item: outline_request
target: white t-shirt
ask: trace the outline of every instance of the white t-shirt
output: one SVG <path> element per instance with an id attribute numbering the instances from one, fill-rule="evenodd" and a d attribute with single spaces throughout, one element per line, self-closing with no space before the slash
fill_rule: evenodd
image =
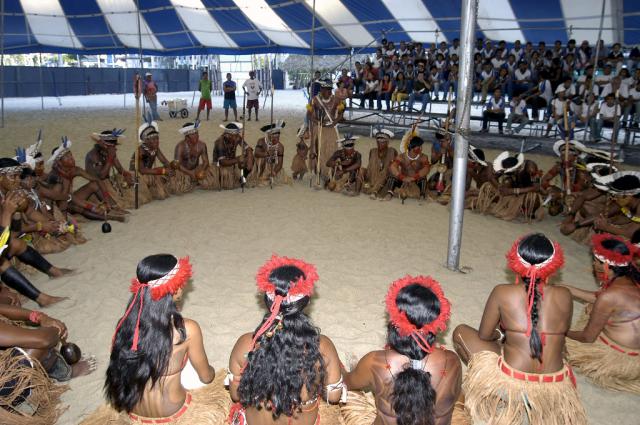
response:
<path id="1" fill-rule="evenodd" d="M 620 115 L 620 105 L 618 105 L 608 106 L 606 102 L 602 102 L 600 106 L 600 113 L 602 118 L 607 119 L 613 119 L 617 111 L 617 115 Z"/>
<path id="2" fill-rule="evenodd" d="M 499 69 L 505 62 L 505 60 L 501 58 L 495 57 L 491 60 L 491 62 L 495 69 Z"/>
<path id="3" fill-rule="evenodd" d="M 595 82 L 602 85 L 605 84 L 609 83 L 613 76 L 612 74 L 606 75 L 602 74 L 595 77 Z"/>
<path id="4" fill-rule="evenodd" d="M 540 96 L 546 100 L 548 105 L 549 101 L 550 102 L 553 97 L 552 85 L 549 80 L 546 80 L 540 83 L 539 82 L 538 88 L 540 92 Z"/>
<path id="5" fill-rule="evenodd" d="M 563 115 L 564 113 L 564 107 L 565 101 L 558 99 L 560 98 L 555 98 L 552 102 L 553 114 L 556 116 Z"/>
<path id="6" fill-rule="evenodd" d="M 492 110 L 497 109 L 504 110 L 504 100 L 501 96 L 497 101 L 494 96 L 490 97 L 486 103 L 486 110 Z"/>
<path id="7" fill-rule="evenodd" d="M 634 87 L 629 90 L 629 94 L 631 98 L 635 101 L 639 101 L 640 99 L 640 91 L 635 88 L 637 87 Z"/>
<path id="8" fill-rule="evenodd" d="M 518 51 L 514 48 L 512 48 L 509 53 L 514 55 L 516 59 L 516 62 L 520 60 L 522 57 L 524 53 L 524 51 L 521 47 Z"/>
<path id="9" fill-rule="evenodd" d="M 565 92 L 565 97 L 571 97 L 575 95 L 575 87 L 572 83 L 567 89 L 564 84 L 560 84 L 557 88 L 555 92 L 556 94 L 563 91 Z"/>
<path id="10" fill-rule="evenodd" d="M 247 79 L 244 83 L 242 87 L 247 91 L 247 100 L 258 100 L 258 94 L 262 89 L 262 85 L 258 79 Z"/>
<path id="11" fill-rule="evenodd" d="M 613 90 L 612 83 L 607 83 L 609 84 L 605 85 L 602 91 L 601 95 L 604 99 L 608 94 L 613 93 L 615 96 L 615 92 Z M 619 96 L 626 98 L 629 97 L 629 91 L 627 86 L 622 84 L 621 83 L 619 90 Z"/>
<path id="12" fill-rule="evenodd" d="M 488 71 L 484 71 L 484 69 L 481 73 L 481 78 L 479 78 L 483 81 L 487 80 L 492 77 L 494 76 L 494 74 L 493 70 Z"/>
<path id="13" fill-rule="evenodd" d="M 513 99 L 510 103 L 512 113 L 516 115 L 525 115 L 525 112 L 527 107 L 526 103 L 524 99 L 520 99 L 517 105 Z"/>
<path id="14" fill-rule="evenodd" d="M 455 54 L 459 56 L 459 47 L 455 47 L 451 46 L 449 49 L 449 56 Z"/>
<path id="15" fill-rule="evenodd" d="M 514 76 L 516 81 L 523 80 L 530 80 L 531 76 L 531 71 L 527 68 L 523 73 L 519 68 L 514 71 Z"/>
<path id="16" fill-rule="evenodd" d="M 599 97 L 599 86 L 595 84 L 593 84 L 591 88 L 591 93 L 593 93 L 597 99 L 598 95 Z M 584 96 L 585 92 L 585 89 L 586 85 L 584 84 L 582 84 L 579 86 L 578 93 L 580 96 Z"/>

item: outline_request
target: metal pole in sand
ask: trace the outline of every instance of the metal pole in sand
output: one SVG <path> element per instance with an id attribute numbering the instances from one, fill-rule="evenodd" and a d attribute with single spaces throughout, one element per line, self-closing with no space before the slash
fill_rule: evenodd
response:
<path id="1" fill-rule="evenodd" d="M 139 209 L 139 166 L 138 131 L 141 121 L 141 117 L 139 103 L 142 92 L 141 82 L 143 66 L 141 32 L 141 12 L 139 2 L 139 0 L 136 0 L 137 16 L 138 42 L 138 49 L 140 72 L 135 82 L 136 86 L 136 91 L 138 91 L 138 95 L 136 99 L 136 120 L 134 150 L 135 148 L 134 160 L 135 164 L 134 168 L 135 172 L 134 195 L 135 205 L 135 209 Z M 144 105 L 144 99 L 143 101 L 143 107 Z"/>
<path id="2" fill-rule="evenodd" d="M 447 260 L 446 267 L 457 272 L 459 266 L 464 210 L 468 147 L 468 140 L 470 129 L 470 105 L 472 97 L 473 53 L 475 30 L 478 7 L 478 0 L 463 0 L 462 5 L 460 66 L 458 76 L 459 85 L 456 100 L 456 126 L 453 171 L 452 192 Z"/>
<path id="3" fill-rule="evenodd" d="M 0 0 L 0 84 L 1 110 L 0 114 L 1 116 L 0 125 L 1 129 L 5 127 L 4 90 L 4 53 L 5 29 L 4 20 L 5 2 L 4 0 Z"/>
<path id="4" fill-rule="evenodd" d="M 43 83 L 42 64 L 42 55 L 43 54 L 39 53 L 39 80 L 41 96 L 41 110 L 44 110 L 44 106 L 43 89 Z"/>

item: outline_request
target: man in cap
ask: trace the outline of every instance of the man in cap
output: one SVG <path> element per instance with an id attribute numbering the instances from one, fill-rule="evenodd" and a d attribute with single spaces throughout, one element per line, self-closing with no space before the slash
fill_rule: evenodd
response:
<path id="1" fill-rule="evenodd" d="M 331 156 L 337 149 L 338 132 L 335 126 L 342 120 L 342 116 L 344 109 L 344 103 L 332 94 L 332 85 L 331 81 L 323 81 L 321 87 L 320 93 L 312 99 L 311 103 L 308 107 L 308 117 L 311 124 L 311 142 L 310 169 L 317 172 L 316 161 L 322 178 L 326 184 L 330 178 L 330 169 L 326 167 L 326 163 Z"/>
<path id="2" fill-rule="evenodd" d="M 389 167 L 390 173 L 385 189 L 387 193 L 384 200 L 391 200 L 395 193 L 395 189 L 401 188 L 399 195 L 403 200 L 407 197 L 426 198 L 427 192 L 427 178 L 430 168 L 429 158 L 422 151 L 423 139 L 417 136 L 413 136 L 409 141 L 406 152 L 399 155 L 392 162 Z"/>
<path id="3" fill-rule="evenodd" d="M 151 111 L 152 119 L 158 121 L 162 121 L 158 113 L 157 108 L 157 98 L 158 88 L 156 82 L 152 79 L 152 75 L 150 72 L 146 72 L 143 84 L 143 93 Z"/>
<path id="4" fill-rule="evenodd" d="M 255 113 L 256 121 L 259 121 L 258 115 L 259 105 L 259 96 L 263 88 L 261 82 L 256 79 L 256 71 L 250 71 L 249 74 L 250 78 L 245 81 L 242 87 L 246 94 L 247 102 L 246 106 L 248 114 L 248 121 L 251 121 L 251 112 L 252 108 L 255 109 Z"/>
<path id="5" fill-rule="evenodd" d="M 337 142 L 343 147 L 333 153 L 326 163 L 326 167 L 333 170 L 333 175 L 327 186 L 330 191 L 339 192 L 352 196 L 358 196 L 362 187 L 361 162 L 361 154 L 355 150 L 355 142 L 358 138 L 347 134 L 347 136 Z"/>
<path id="6" fill-rule="evenodd" d="M 221 188 L 227 190 L 233 189 L 245 184 L 250 175 L 254 165 L 254 158 L 253 151 L 243 139 L 242 131 L 243 125 L 238 122 L 232 122 L 219 126 L 224 129 L 224 133 L 214 142 L 213 155 L 213 162 L 216 164 L 219 171 Z M 240 147 L 240 155 L 237 154 L 237 147 Z"/>
<path id="7" fill-rule="evenodd" d="M 285 121 L 278 121 L 278 122 L 264 126 L 260 129 L 265 135 L 258 140 L 254 152 L 255 161 L 254 162 L 254 169 L 251 176 L 256 185 L 260 185 L 278 183 L 289 183 L 288 176 L 284 173 L 283 168 L 284 145 L 280 141 L 280 134 L 285 125 Z"/>
<path id="8" fill-rule="evenodd" d="M 368 168 L 363 168 L 364 182 L 364 190 L 374 199 L 378 196 L 385 196 L 382 192 L 389 175 L 389 167 L 397 155 L 396 149 L 389 146 L 389 142 L 394 135 L 393 131 L 386 129 L 379 129 L 374 135 L 377 147 L 371 149 L 369 155 Z"/>
<path id="9" fill-rule="evenodd" d="M 199 139 L 199 131 L 200 121 L 186 123 L 177 131 L 185 138 L 176 145 L 174 156 L 174 160 L 177 161 L 176 172 L 176 176 L 170 180 L 169 189 L 170 193 L 175 194 L 182 194 L 190 192 L 198 186 L 204 189 L 219 189 L 219 179 L 216 169 L 210 165 L 207 148 L 206 144 Z"/>
<path id="10" fill-rule="evenodd" d="M 149 123 L 146 122 L 140 126 L 138 133 L 139 138 L 137 150 L 138 169 L 139 177 L 139 203 L 142 204 L 154 200 L 162 200 L 169 197 L 169 180 L 175 176 L 175 168 L 179 164 L 170 162 L 161 151 L 159 145 L 159 128 L 157 122 L 153 121 Z M 130 165 L 130 171 L 135 173 L 135 166 L 136 154 L 134 153 L 131 158 Z M 160 167 L 154 166 L 157 158 L 163 166 Z"/>
<path id="11" fill-rule="evenodd" d="M 112 198 L 113 202 L 112 206 L 128 209 L 134 207 L 133 193 L 132 189 L 134 182 L 133 175 L 124 169 L 117 157 L 117 146 L 124 130 L 118 129 L 115 129 L 93 134 L 92 139 L 96 142 L 93 148 L 86 154 L 85 161 L 85 169 L 89 174 L 102 181 L 107 189 L 107 193 L 103 196 Z"/>

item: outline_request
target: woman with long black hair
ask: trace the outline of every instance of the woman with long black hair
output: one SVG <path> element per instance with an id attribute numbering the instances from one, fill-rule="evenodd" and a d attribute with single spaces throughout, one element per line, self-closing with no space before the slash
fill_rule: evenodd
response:
<path id="1" fill-rule="evenodd" d="M 371 389 L 375 398 L 375 404 L 359 393 L 349 393 L 349 402 L 341 409 L 346 425 L 396 424 L 401 425 L 421 425 L 450 424 L 455 403 L 461 393 L 461 364 L 457 355 L 436 343 L 437 334 L 445 331 L 450 314 L 450 303 L 445 297 L 439 283 L 430 277 L 422 276 L 406 276 L 392 283 L 386 298 L 386 303 L 389 320 L 387 334 L 387 349 L 367 353 L 352 371 L 345 376 L 345 383 L 350 390 Z"/>
<path id="2" fill-rule="evenodd" d="M 318 277 L 315 267 L 301 260 L 284 257 L 273 256 L 258 272 L 256 278 L 259 291 L 264 294 L 264 302 L 269 311 L 254 332 L 245 334 L 238 339 L 230 356 L 227 380 L 234 405 L 229 418 L 231 425 L 260 425 L 283 424 L 297 425 L 338 424 L 340 419 L 338 409 L 323 409 L 322 398 L 331 403 L 346 400 L 346 391 L 342 379 L 340 361 L 333 343 L 316 328 L 304 311 L 308 304 Z"/>
<path id="3" fill-rule="evenodd" d="M 454 330 L 453 339 L 455 348 L 463 361 L 468 362 L 468 371 L 463 382 L 465 404 L 475 421 L 505 424 L 519 424 L 527 420 L 530 425 L 582 425 L 588 422 L 576 389 L 573 373 L 563 359 L 565 336 L 570 326 L 573 306 L 570 292 L 565 288 L 551 285 L 548 280 L 562 267 L 564 260 L 561 247 L 542 234 L 535 232 L 516 241 L 507 255 L 508 266 L 516 275 L 516 283 L 495 286 L 487 301 L 478 331 L 463 323 Z"/>
<path id="4" fill-rule="evenodd" d="M 101 409 L 84 422 L 85 425 L 94 424 L 164 423 L 173 424 L 220 424 L 227 413 L 221 406 L 226 395 L 221 381 L 190 392 L 183 387 L 181 380 L 186 365 L 190 363 L 203 384 L 211 384 L 216 373 L 209 363 L 204 349 L 202 333 L 197 322 L 182 317 L 176 304 L 181 299 L 184 287 L 192 275 L 191 265 L 188 258 L 179 259 L 167 253 L 145 257 L 137 266 L 137 277 L 133 279 L 130 289 L 133 294 L 124 315 L 118 322 L 113 338 L 109 366 L 106 373 L 105 392 L 110 407 Z"/>
<path id="5" fill-rule="evenodd" d="M 567 286 L 574 298 L 587 304 L 583 315 L 577 325 L 577 330 L 568 331 L 567 350 L 569 363 L 599 386 L 613 390 L 630 392 L 640 395 L 640 273 L 634 264 L 634 253 L 636 249 L 626 240 L 621 237 L 608 234 L 597 234 L 592 237 L 593 263 L 593 271 L 600 289 L 595 292 Z"/>

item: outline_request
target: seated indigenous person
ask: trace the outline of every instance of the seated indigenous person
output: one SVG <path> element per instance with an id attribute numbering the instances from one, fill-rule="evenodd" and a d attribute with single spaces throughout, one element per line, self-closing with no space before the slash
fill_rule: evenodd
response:
<path id="1" fill-rule="evenodd" d="M 355 150 L 355 141 L 359 138 L 351 135 L 347 135 L 342 139 L 338 140 L 338 144 L 343 147 L 337 150 L 327 161 L 326 166 L 333 170 L 331 179 L 326 186 L 330 191 L 341 192 L 346 195 L 355 196 L 359 194 L 362 188 L 361 158 L 361 154 Z"/>
<path id="2" fill-rule="evenodd" d="M 185 138 L 176 145 L 174 153 L 174 160 L 177 162 L 176 167 L 176 176 L 170 180 L 169 189 L 170 193 L 178 195 L 191 192 L 198 186 L 204 189 L 219 189 L 220 185 L 217 169 L 210 164 L 206 144 L 199 139 L 199 131 L 200 121 L 185 123 L 178 131 Z"/>
<path id="3" fill-rule="evenodd" d="M 68 348 L 63 345 L 58 348 L 59 344 L 65 342 L 68 332 L 65 324 L 40 312 L 0 303 L 0 389 L 2 396 L 0 400 L 0 422 L 4 424 L 54 424 L 64 410 L 59 407 L 60 397 L 67 387 L 55 385 L 55 382 L 66 382 L 73 378 L 90 374 L 96 369 L 95 357 L 80 358 L 80 352 L 72 352 L 72 357 L 64 357 Z M 25 327 L 16 323 L 24 321 Z"/>
<path id="4" fill-rule="evenodd" d="M 107 189 L 107 193 L 113 200 L 117 206 L 128 209 L 134 207 L 132 193 L 134 180 L 132 174 L 124 169 L 117 157 L 117 146 L 121 137 L 125 130 L 121 129 L 114 129 L 92 134 L 92 139 L 97 142 L 92 149 L 85 155 L 85 169 L 87 173 L 101 181 Z"/>
<path id="5" fill-rule="evenodd" d="M 487 210 L 488 208 L 479 204 L 479 200 L 482 199 L 490 204 L 494 201 L 491 197 L 484 196 L 483 192 L 489 191 L 493 194 L 497 193 L 495 188 L 492 183 L 494 179 L 494 172 L 491 164 L 487 162 L 484 151 L 469 144 L 468 157 L 468 166 L 466 183 L 465 202 L 465 208 L 469 208 L 473 210 Z"/>
<path id="6" fill-rule="evenodd" d="M 422 147 L 424 140 L 418 136 L 414 136 L 407 140 L 402 140 L 401 153 L 394 159 L 389 168 L 390 174 L 385 187 L 386 193 L 384 200 L 391 200 L 395 193 L 395 190 L 399 188 L 398 194 L 403 200 L 408 197 L 422 198 L 426 198 L 427 192 L 427 178 L 430 168 L 428 156 L 422 153 Z"/>
<path id="7" fill-rule="evenodd" d="M 71 141 L 64 137 L 60 146 L 54 149 L 47 163 L 52 166 L 46 182 L 39 189 L 40 196 L 45 197 L 56 203 L 60 210 L 64 213 L 75 213 L 94 220 L 103 220 L 108 219 L 126 222 L 126 211 L 121 210 L 109 194 L 103 181 L 91 175 L 81 168 L 76 166 L 75 160 L 71 152 Z M 73 192 L 73 181 L 78 176 L 90 181 Z M 99 199 L 98 203 L 90 201 L 90 196 Z"/>
<path id="8" fill-rule="evenodd" d="M 389 146 L 389 142 L 394 135 L 393 131 L 386 129 L 378 129 L 374 135 L 377 147 L 371 149 L 369 155 L 368 168 L 363 168 L 364 180 L 364 192 L 370 194 L 373 200 L 379 196 L 384 196 L 383 191 L 387 180 L 389 176 L 389 169 L 392 162 L 397 155 L 396 149 Z"/>
<path id="9" fill-rule="evenodd" d="M 258 140 L 254 152 L 254 170 L 250 175 L 257 185 L 266 184 L 278 184 L 289 183 L 290 180 L 283 169 L 284 146 L 280 141 L 281 130 L 285 125 L 285 121 L 280 121 L 261 127 L 260 130 L 266 135 Z"/>
<path id="10" fill-rule="evenodd" d="M 600 289 L 596 291 L 589 291 L 565 285 L 576 300 L 586 303 L 584 314 L 580 319 L 575 330 L 570 330 L 567 334 L 567 354 L 569 363 L 597 385 L 615 391 L 624 391 L 640 395 L 640 329 L 638 325 L 640 318 L 640 273 L 634 264 L 634 253 L 637 249 L 629 242 L 621 237 L 603 233 L 592 237 L 593 271 Z"/>
<path id="11" fill-rule="evenodd" d="M 475 422 L 502 424 L 559 425 L 587 423 L 586 414 L 579 398 L 573 373 L 563 359 L 565 336 L 570 326 L 573 306 L 570 292 L 565 288 L 549 284 L 549 279 L 562 267 L 564 260 L 561 247 L 542 234 L 535 232 L 516 241 L 507 255 L 508 266 L 516 275 L 515 283 L 498 285 L 493 290 L 486 303 L 479 330 L 464 324 L 458 326 L 453 332 L 453 343 L 461 359 L 469 366 L 462 385 L 465 396 L 465 406 Z"/>
<path id="12" fill-rule="evenodd" d="M 541 187 L 542 191 L 549 196 L 554 203 L 562 202 L 562 198 L 566 195 L 572 195 L 575 197 L 577 193 L 581 192 L 589 187 L 590 183 L 590 176 L 585 167 L 578 162 L 581 155 L 586 155 L 587 149 L 583 144 L 577 141 L 573 140 L 568 141 L 568 149 L 565 140 L 558 140 L 553 147 L 554 153 L 558 156 L 559 160 L 542 176 Z M 551 212 L 550 210 L 550 215 L 558 215 Z M 563 211 L 561 206 L 558 212 Z"/>
<path id="13" fill-rule="evenodd" d="M 159 125 L 154 121 L 141 125 L 138 132 L 139 140 L 139 145 L 137 149 L 137 155 L 139 179 L 139 204 L 150 202 L 152 200 L 162 200 L 169 197 L 169 180 L 175 176 L 175 168 L 179 164 L 170 162 L 159 148 Z M 130 171 L 135 172 L 136 153 L 133 153 L 130 163 Z M 154 167 L 157 158 L 163 166 L 160 167 Z"/>
<path id="14" fill-rule="evenodd" d="M 450 304 L 438 282 L 427 276 L 406 276 L 391 285 L 386 297 L 386 307 L 389 318 L 387 329 L 387 348 L 367 353 L 352 371 L 345 375 L 345 385 L 351 390 L 369 389 L 375 394 L 375 405 L 359 393 L 349 392 L 348 401 L 360 401 L 347 404 L 341 408 L 346 425 L 364 424 L 364 418 L 376 417 L 375 424 L 450 424 L 455 403 L 461 393 L 461 383 L 462 373 L 460 360 L 455 353 L 436 343 L 437 334 L 445 331 L 450 314 Z"/>
<path id="15" fill-rule="evenodd" d="M 219 171 L 221 188 L 227 190 L 233 189 L 245 185 L 252 171 L 254 164 L 254 157 L 253 150 L 243 139 L 244 135 L 242 132 L 243 127 L 242 123 L 235 122 L 219 126 L 224 129 L 224 133 L 214 142 L 213 153 L 213 162 L 216 164 Z M 237 148 L 240 147 L 240 155 L 237 155 Z"/>
<path id="16" fill-rule="evenodd" d="M 299 128 L 297 133 L 298 141 L 296 145 L 296 153 L 293 158 L 291 166 L 292 176 L 293 180 L 302 180 L 304 176 L 308 171 L 307 163 L 306 163 L 309 150 L 309 146 L 306 141 L 310 139 L 310 133 L 308 128 L 304 125 Z"/>
<path id="17" fill-rule="evenodd" d="M 31 265 L 40 271 L 53 277 L 58 277 L 68 272 L 68 270 L 55 268 L 35 250 L 16 237 L 16 232 L 12 232 L 11 228 L 20 225 L 20 219 L 13 220 L 13 217 L 25 200 L 17 191 L 11 191 L 4 197 L 0 206 L 0 279 L 3 284 L 13 289 L 22 295 L 36 302 L 43 308 L 66 299 L 62 297 L 56 297 L 41 292 L 20 272 L 11 264 L 11 260 L 14 256 L 24 263 Z M 21 304 L 8 290 L 0 285 L 0 293 L 3 299 L 9 298 L 12 300 L 11 304 L 17 305 Z M 0 173 L 8 168 L 0 168 Z"/>
<path id="18" fill-rule="evenodd" d="M 320 397 L 331 403 L 346 402 L 346 388 L 343 384 L 340 361 L 333 343 L 316 328 L 304 311 L 309 303 L 318 275 L 315 267 L 301 260 L 274 255 L 258 272 L 256 277 L 259 291 L 264 294 L 264 301 L 268 311 L 255 331 L 243 335 L 237 340 L 230 357 L 227 381 L 232 399 L 236 404 L 232 406 L 229 423 L 236 425 L 261 425 L 280 424 L 303 425 L 321 424 L 334 425 L 340 423 L 339 408 L 328 409 Z"/>
<path id="19" fill-rule="evenodd" d="M 105 392 L 109 406 L 98 409 L 83 424 L 87 425 L 145 423 L 196 424 L 221 424 L 228 411 L 212 409 L 226 396 L 221 380 L 211 385 L 216 375 L 205 353 L 202 333 L 198 323 L 181 315 L 178 306 L 185 287 L 192 275 L 192 268 L 187 257 L 179 259 L 169 254 L 150 255 L 140 261 L 130 288 L 132 294 L 123 317 L 119 320 L 113 337 L 109 365 L 106 373 Z M 195 376 L 190 377 L 200 388 L 194 391 L 187 391 L 181 382 L 189 371 L 195 371 Z"/>
<path id="20" fill-rule="evenodd" d="M 436 139 L 432 145 L 431 154 L 431 164 L 437 171 L 429 179 L 429 190 L 436 190 L 440 194 L 445 193 L 445 188 L 450 186 L 452 177 L 453 157 L 454 149 L 450 134 L 444 129 L 440 129 L 435 133 Z"/>

